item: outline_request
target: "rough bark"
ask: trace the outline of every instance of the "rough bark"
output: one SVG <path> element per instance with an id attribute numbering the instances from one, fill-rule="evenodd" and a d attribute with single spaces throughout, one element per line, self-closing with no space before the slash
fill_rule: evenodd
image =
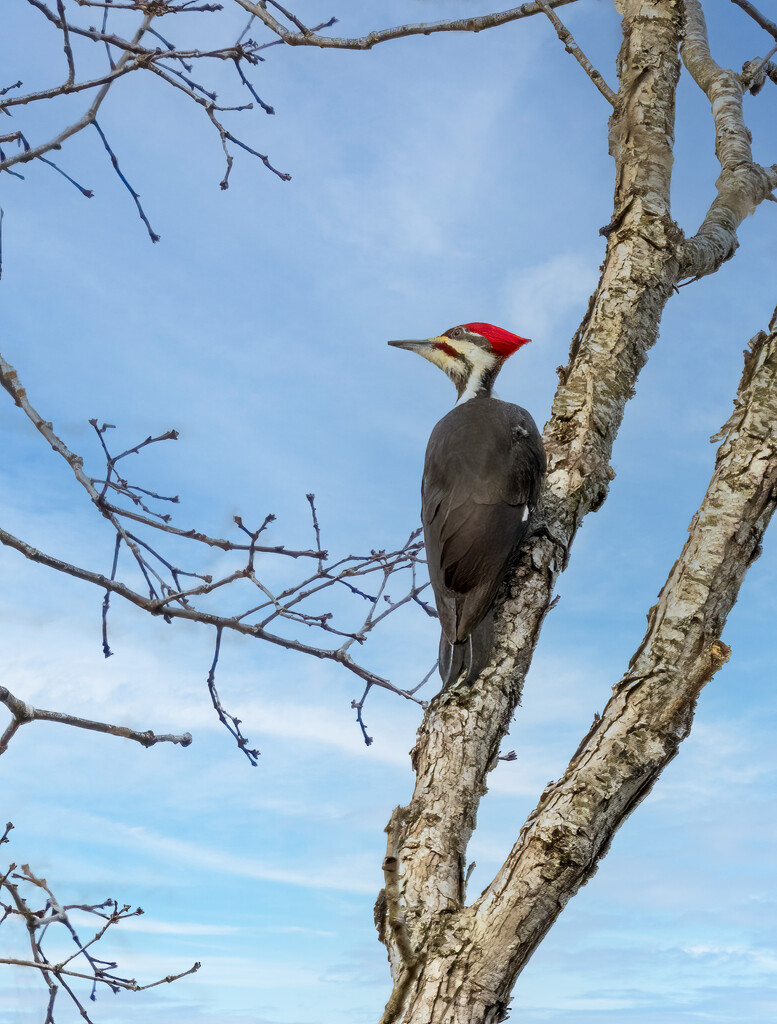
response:
<path id="1" fill-rule="evenodd" d="M 583 516 L 603 503 L 611 480 L 610 453 L 625 409 L 658 332 L 663 308 L 702 242 L 686 243 L 670 212 L 674 108 L 685 7 L 673 0 L 622 0 L 623 43 L 618 60 L 619 91 L 611 121 L 610 148 L 616 168 L 614 209 L 600 282 L 574 340 L 543 438 L 550 468 L 535 535 L 511 573 L 497 604 L 497 639 L 492 662 L 474 686 L 449 689 L 435 697 L 423 721 L 412 756 L 417 781 L 410 804 L 396 809 L 389 823 L 384 892 L 376 905 L 376 924 L 388 950 L 395 987 L 381 1024 L 486 1024 L 503 1019 L 514 980 L 569 898 L 594 871 L 615 830 L 649 789 L 689 729 L 696 695 L 728 654 L 718 635 L 773 508 L 775 437 L 766 429 L 777 408 L 767 394 L 775 376 L 775 335 L 758 341 L 737 398 L 747 430 L 728 434 L 710 490 L 692 528 L 690 540 L 652 615 L 648 636 L 600 721 L 581 745 L 563 779 L 546 791 L 498 876 L 473 906 L 465 907 L 464 859 L 481 798 L 516 706 L 553 590 Z M 749 185 L 760 178 L 751 161 L 725 201 L 732 232 L 750 207 Z M 703 29 L 703 16 L 689 4 L 691 28 Z M 724 259 L 718 254 L 708 266 L 715 270 Z"/>
<path id="2" fill-rule="evenodd" d="M 675 88 L 679 73 L 679 16 L 673 4 L 631 1 L 624 12 L 624 50 L 620 63 L 620 85 L 612 132 L 617 178 L 614 213 L 602 276 L 588 313 L 574 340 L 544 439 L 549 461 L 548 484 L 539 516 L 542 525 L 510 579 L 497 621 L 498 641 L 493 665 L 475 687 L 439 694 L 425 717 L 412 758 L 418 779 L 410 806 L 396 809 L 390 828 L 385 889 L 397 911 L 385 928 L 394 978 L 400 985 L 418 969 L 414 957 L 402 949 L 422 950 L 433 940 L 428 933 L 443 914 L 458 910 L 463 903 L 463 859 L 489 772 L 520 696 L 523 682 L 556 579 L 582 517 L 603 502 L 612 474 L 608 460 L 624 407 L 657 334 L 659 318 L 678 271 L 668 238 L 674 231 L 669 214 Z M 388 1011 L 383 1021 L 411 1019 L 391 1016 Z M 407 934 L 402 944 L 392 937 Z"/>

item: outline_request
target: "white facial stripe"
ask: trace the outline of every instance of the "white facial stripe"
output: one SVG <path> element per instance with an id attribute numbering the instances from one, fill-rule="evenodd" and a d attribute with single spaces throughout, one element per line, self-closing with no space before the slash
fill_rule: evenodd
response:
<path id="1" fill-rule="evenodd" d="M 494 365 L 496 361 L 494 354 L 471 342 L 456 340 L 452 340 L 448 343 L 458 351 L 465 355 L 472 366 L 472 370 L 465 390 L 457 402 L 458 405 L 476 396 L 486 374 Z"/>
<path id="2" fill-rule="evenodd" d="M 456 403 L 457 406 L 477 396 L 479 383 L 477 379 L 472 375 L 464 391 L 458 399 Z"/>

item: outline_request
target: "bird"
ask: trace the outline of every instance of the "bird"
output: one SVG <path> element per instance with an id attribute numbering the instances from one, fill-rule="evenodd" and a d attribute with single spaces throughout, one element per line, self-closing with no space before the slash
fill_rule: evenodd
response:
<path id="1" fill-rule="evenodd" d="M 492 385 L 506 360 L 530 340 L 488 323 L 472 322 L 453 327 L 441 335 L 423 340 L 391 340 L 388 345 L 418 353 L 444 371 L 452 380 L 459 396 L 455 406 L 434 426 L 427 445 L 422 482 L 422 520 L 428 569 L 441 627 L 439 670 L 444 686 L 473 683 L 490 660 L 493 637 L 493 603 L 508 566 L 529 529 L 530 517 L 538 502 L 546 470 L 546 458 L 539 430 L 528 411 L 495 396 Z"/>

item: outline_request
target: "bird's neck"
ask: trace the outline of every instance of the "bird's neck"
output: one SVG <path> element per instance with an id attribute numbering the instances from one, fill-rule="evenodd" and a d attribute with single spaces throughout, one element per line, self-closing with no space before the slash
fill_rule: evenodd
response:
<path id="1" fill-rule="evenodd" d="M 493 397 L 493 385 L 501 367 L 500 363 L 488 362 L 484 361 L 479 367 L 470 363 L 468 375 L 454 381 L 457 387 L 458 399 L 456 404 L 460 405 L 469 400 L 476 397 Z"/>

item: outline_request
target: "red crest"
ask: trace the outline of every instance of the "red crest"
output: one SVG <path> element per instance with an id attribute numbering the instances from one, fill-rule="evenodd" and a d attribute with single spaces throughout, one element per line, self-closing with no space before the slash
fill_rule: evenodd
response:
<path id="1" fill-rule="evenodd" d="M 489 341 L 493 350 L 501 357 L 506 358 L 513 354 L 519 348 L 532 340 L 511 333 L 494 325 L 478 322 L 473 322 L 463 325 L 467 330 L 480 335 Z"/>

